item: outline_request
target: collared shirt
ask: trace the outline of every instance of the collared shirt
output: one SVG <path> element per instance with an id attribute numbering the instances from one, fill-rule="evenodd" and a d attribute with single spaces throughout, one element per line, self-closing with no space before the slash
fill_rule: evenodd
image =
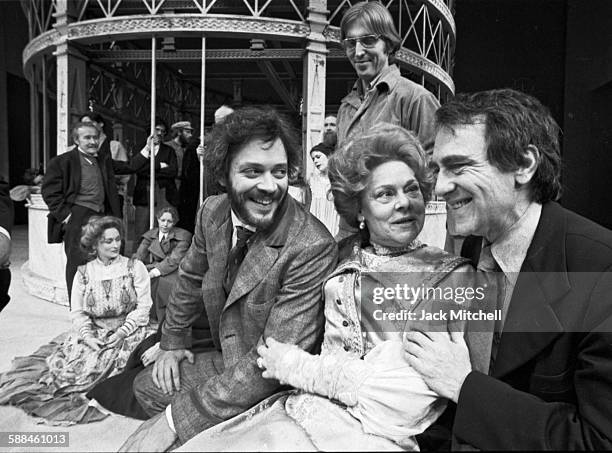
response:
<path id="1" fill-rule="evenodd" d="M 505 291 L 505 295 L 502 310 L 502 327 L 505 320 L 509 305 L 518 276 L 537 227 L 541 215 L 542 205 L 538 203 L 532 202 L 528 207 L 525 212 L 509 230 L 504 233 L 501 237 L 491 244 L 491 253 L 496 262 L 504 274 L 506 280 Z"/>
<path id="2" fill-rule="evenodd" d="M 369 89 L 364 94 L 362 80 L 357 80 L 351 91 L 341 102 L 337 117 L 338 145 L 351 138 L 364 135 L 371 127 L 383 122 L 401 126 L 416 133 L 426 151 L 431 151 L 434 139 L 434 115 L 440 104 L 433 94 L 420 85 L 402 77 L 397 65 L 391 65 L 380 72 L 378 77 L 373 80 Z"/>
<path id="3" fill-rule="evenodd" d="M 241 221 L 232 208 L 231 212 L 231 216 L 233 228 L 232 237 L 232 248 L 236 245 L 238 239 L 237 234 L 237 227 L 242 227 L 250 231 L 255 232 L 256 228 Z"/>
<path id="4" fill-rule="evenodd" d="M 501 237 L 491 244 L 483 244 L 478 266 L 479 271 L 486 272 L 503 272 L 503 279 L 498 279 L 498 293 L 497 306 L 502 312 L 502 320 L 496 320 L 489 337 L 485 336 L 486 340 L 480 347 L 484 348 L 483 353 L 484 358 L 490 355 L 489 372 L 492 372 L 501 340 L 501 336 L 517 279 L 528 250 L 534 235 L 541 215 L 542 205 L 534 202 L 529 205 L 523 214 L 512 227 L 503 233 Z"/>

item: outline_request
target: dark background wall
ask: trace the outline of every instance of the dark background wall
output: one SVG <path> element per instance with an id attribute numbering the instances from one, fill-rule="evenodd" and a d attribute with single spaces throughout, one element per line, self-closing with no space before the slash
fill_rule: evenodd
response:
<path id="1" fill-rule="evenodd" d="M 548 105 L 556 119 L 561 123 L 563 118 L 563 97 L 564 93 L 566 0 L 458 0 L 456 5 L 457 41 L 454 78 L 457 92 L 466 92 L 508 87 L 521 90 L 530 93 Z"/>
<path id="2" fill-rule="evenodd" d="M 612 0 L 458 0 L 456 5 L 457 41 L 454 78 L 458 92 L 507 87 L 519 89 L 535 96 L 548 106 L 564 132 L 562 140 L 564 194 L 561 201 L 566 206 L 612 229 L 612 194 L 610 181 L 612 173 Z"/>
<path id="3" fill-rule="evenodd" d="M 454 78 L 458 92 L 507 87 L 519 89 L 534 95 L 547 105 L 563 129 L 562 150 L 565 167 L 563 181 L 565 190 L 562 200 L 564 205 L 612 229 L 612 190 L 609 182 L 612 170 L 612 0 L 456 0 L 457 41 Z M 27 84 L 21 70 L 21 52 L 27 41 L 27 24 L 18 1 L 0 1 L 0 176 L 9 177 L 12 185 L 20 184 L 23 172 L 29 165 L 29 106 Z M 26 221 L 22 215 L 18 215 L 18 221 Z"/>
<path id="4" fill-rule="evenodd" d="M 24 171 L 30 167 L 30 118 L 29 85 L 23 74 L 21 54 L 28 41 L 28 26 L 26 18 L 19 3 L 15 1 L 0 1 L 0 176 L 8 181 L 11 186 L 22 184 Z M 27 213 L 23 203 L 15 203 L 15 224 L 27 223 Z"/>
<path id="5" fill-rule="evenodd" d="M 608 0 L 568 0 L 567 17 L 566 75 L 564 98 L 564 111 L 565 115 L 564 132 L 565 194 L 563 200 L 566 205 L 612 229 L 612 24 L 612 2 Z"/>

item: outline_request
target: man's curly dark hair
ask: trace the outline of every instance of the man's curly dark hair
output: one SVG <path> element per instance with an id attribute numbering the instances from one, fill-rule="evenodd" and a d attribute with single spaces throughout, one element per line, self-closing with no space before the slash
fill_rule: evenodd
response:
<path id="1" fill-rule="evenodd" d="M 272 144 L 276 139 L 280 139 L 286 151 L 288 164 L 289 180 L 294 180 L 301 163 L 302 154 L 297 133 L 286 118 L 274 109 L 270 107 L 254 107 L 250 106 L 238 109 L 226 117 L 224 121 L 214 126 L 205 153 L 204 160 L 210 174 L 215 176 L 218 191 L 227 192 L 225 184 L 228 179 L 230 164 L 235 155 L 245 145 L 253 140 L 259 139 L 266 143 Z"/>

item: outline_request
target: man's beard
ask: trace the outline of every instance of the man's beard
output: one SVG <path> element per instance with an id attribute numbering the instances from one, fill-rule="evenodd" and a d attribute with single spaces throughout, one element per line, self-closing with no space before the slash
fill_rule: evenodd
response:
<path id="1" fill-rule="evenodd" d="M 262 192 L 255 188 L 241 194 L 237 194 L 230 186 L 228 193 L 230 201 L 231 207 L 242 221 L 258 230 L 267 230 L 275 224 L 276 217 L 280 211 L 288 191 L 282 192 L 278 190 L 272 194 Z M 268 213 L 263 216 L 249 209 L 245 204 L 248 202 L 253 205 L 251 198 L 270 199 L 274 205 L 276 202 L 276 207 Z"/>
<path id="2" fill-rule="evenodd" d="M 188 145 L 189 141 L 185 136 L 181 134 L 177 137 L 179 137 L 179 143 L 184 147 Z"/>
<path id="3" fill-rule="evenodd" d="M 322 142 L 327 145 L 335 148 L 337 144 L 337 133 L 334 131 L 328 130 L 323 133 L 323 138 Z"/>

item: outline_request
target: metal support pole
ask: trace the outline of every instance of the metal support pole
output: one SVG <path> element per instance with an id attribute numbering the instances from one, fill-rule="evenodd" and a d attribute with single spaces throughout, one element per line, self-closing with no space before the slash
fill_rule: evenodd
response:
<path id="1" fill-rule="evenodd" d="M 200 143 L 202 147 L 204 146 L 205 134 L 205 87 L 206 71 L 205 73 L 206 65 L 205 57 L 206 47 L 206 37 L 202 36 L 202 41 L 201 75 L 201 88 L 200 111 Z M 198 207 L 202 205 L 204 197 L 204 180 L 205 176 L 203 156 L 199 156 L 200 171 L 199 198 L 199 202 Z"/>
<path id="2" fill-rule="evenodd" d="M 155 129 L 156 103 L 156 39 L 153 35 L 151 43 L 152 46 L 151 53 L 151 115 L 150 121 L 151 137 L 156 133 Z M 155 189 L 155 156 L 153 143 L 151 141 L 150 158 L 150 180 L 149 203 L 149 228 L 152 229 L 154 225 Z"/>

